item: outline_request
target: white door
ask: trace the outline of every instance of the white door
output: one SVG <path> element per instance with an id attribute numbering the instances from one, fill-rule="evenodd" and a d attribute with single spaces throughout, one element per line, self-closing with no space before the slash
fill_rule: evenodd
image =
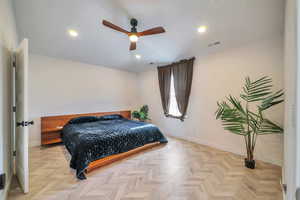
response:
<path id="1" fill-rule="evenodd" d="M 24 193 L 29 193 L 29 166 L 28 159 L 29 161 L 28 144 L 28 125 L 30 124 L 28 121 L 28 107 L 27 103 L 28 87 L 28 40 L 24 39 L 16 50 L 15 53 L 15 99 L 16 112 L 15 117 L 16 122 L 15 133 L 15 152 L 16 150 L 15 159 L 15 165 L 16 175 L 20 185 Z"/>

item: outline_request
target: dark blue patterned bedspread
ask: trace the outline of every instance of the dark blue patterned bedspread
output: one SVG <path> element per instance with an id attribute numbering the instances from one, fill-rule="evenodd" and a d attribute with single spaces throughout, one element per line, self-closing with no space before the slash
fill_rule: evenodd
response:
<path id="1" fill-rule="evenodd" d="M 167 140 L 156 126 L 148 123 L 134 121 L 125 119 L 126 118 L 117 119 L 103 120 L 99 117 L 99 121 L 74 124 L 70 124 L 65 125 L 62 131 L 63 141 L 65 145 L 72 157 L 70 164 L 71 167 L 77 170 L 77 177 L 80 179 L 85 179 L 84 171 L 91 162 L 111 155 L 126 152 L 153 142 L 167 143 Z"/>

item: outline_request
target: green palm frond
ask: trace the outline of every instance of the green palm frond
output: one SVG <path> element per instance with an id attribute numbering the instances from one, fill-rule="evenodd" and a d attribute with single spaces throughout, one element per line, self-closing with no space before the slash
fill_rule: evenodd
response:
<path id="1" fill-rule="evenodd" d="M 249 77 L 246 78 L 245 85 L 243 88 L 244 93 L 240 97 L 248 103 L 257 101 L 261 101 L 261 104 L 258 108 L 258 113 L 255 113 L 249 110 L 248 107 L 244 108 L 241 103 L 238 99 L 230 95 L 227 97 L 228 103 L 224 101 L 221 103 L 218 102 L 218 108 L 216 112 L 216 119 L 221 119 L 224 129 L 236 134 L 243 135 L 247 135 L 251 133 L 257 134 L 261 134 L 282 133 L 283 129 L 278 125 L 264 118 L 262 112 L 267 109 L 273 106 L 283 102 L 282 98 L 284 93 L 280 90 L 272 94 L 271 90 L 272 86 L 271 84 L 272 80 L 265 76 L 255 81 L 251 81 Z"/>
<path id="2" fill-rule="evenodd" d="M 261 125 L 261 126 L 258 131 L 257 134 L 261 135 L 272 134 L 282 134 L 284 130 L 283 129 L 283 128 L 267 119 L 264 119 L 262 124 Z"/>
<path id="3" fill-rule="evenodd" d="M 276 92 L 275 93 L 270 95 L 267 97 L 262 101 L 261 106 L 259 106 L 259 109 L 262 111 L 266 110 L 271 107 L 278 104 L 282 103 L 284 101 L 282 97 L 283 97 L 284 93 L 283 90 L 280 90 Z"/>
<path id="4" fill-rule="evenodd" d="M 225 130 L 227 130 L 233 133 L 241 135 L 245 135 L 245 130 L 243 124 L 247 123 L 246 122 L 245 116 L 243 115 L 241 111 L 240 111 L 234 107 L 229 106 L 226 102 L 221 102 L 223 103 L 218 103 L 218 109 L 216 113 L 216 117 L 217 119 L 221 119 Z M 235 105 L 239 107 L 238 103 Z"/>
<path id="5" fill-rule="evenodd" d="M 234 97 L 230 95 L 229 95 L 228 99 L 227 97 L 228 100 L 239 113 L 240 111 L 241 115 L 242 115 L 246 116 L 246 112 L 243 108 L 240 101 L 238 100 Z"/>
<path id="6" fill-rule="evenodd" d="M 252 82 L 249 77 L 246 78 L 244 87 L 243 88 L 244 93 L 239 96 L 245 100 L 245 101 L 250 102 L 260 101 L 264 99 L 266 96 L 271 94 L 272 93 L 271 91 L 272 85 L 270 84 L 272 81 L 271 79 L 266 76 Z"/>
<path id="7" fill-rule="evenodd" d="M 222 103 L 217 102 L 218 109 L 217 110 L 215 113 L 216 117 L 216 119 L 220 119 L 220 118 L 223 114 L 225 109 L 228 108 L 230 108 L 226 102 L 222 102 Z"/>

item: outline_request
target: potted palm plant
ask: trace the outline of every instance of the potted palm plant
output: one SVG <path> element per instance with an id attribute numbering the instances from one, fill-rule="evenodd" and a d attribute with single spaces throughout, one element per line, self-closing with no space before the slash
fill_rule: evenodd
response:
<path id="1" fill-rule="evenodd" d="M 240 95 L 241 101 L 237 98 L 230 95 L 228 96 L 226 101 L 218 102 L 217 104 L 218 108 L 216 112 L 216 119 L 220 119 L 225 130 L 229 131 L 235 134 L 243 136 L 245 141 L 247 153 L 247 157 L 245 159 L 245 165 L 247 168 L 254 169 L 255 167 L 254 152 L 257 139 L 258 135 L 275 134 L 283 134 L 283 128 L 279 125 L 266 118 L 264 114 L 265 111 L 283 102 L 283 90 L 281 90 L 274 92 L 271 91 L 272 87 L 272 80 L 266 76 L 252 82 L 249 77 L 246 78 L 242 93 Z"/>

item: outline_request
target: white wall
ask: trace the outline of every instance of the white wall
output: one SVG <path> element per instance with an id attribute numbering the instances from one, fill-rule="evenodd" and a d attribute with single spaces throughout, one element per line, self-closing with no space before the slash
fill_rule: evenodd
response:
<path id="1" fill-rule="evenodd" d="M 282 37 L 278 36 L 266 41 L 262 41 L 239 48 L 216 54 L 203 57 L 197 57 L 194 67 L 194 74 L 190 101 L 187 114 L 188 118 L 183 122 L 176 119 L 168 118 L 164 118 L 162 110 L 156 69 L 150 71 L 144 72 L 139 75 L 139 81 L 141 100 L 143 104 L 148 104 L 150 108 L 150 117 L 154 123 L 158 125 L 165 134 L 174 136 L 211 146 L 228 151 L 241 154 L 245 148 L 244 139 L 241 137 L 224 131 L 219 121 L 215 120 L 214 114 L 217 108 L 216 102 L 225 98 L 229 93 L 238 97 L 241 90 L 245 77 L 249 75 L 253 79 L 259 78 L 265 75 L 271 76 L 274 81 L 274 85 L 276 89 L 283 88 L 283 42 Z M 262 160 L 281 165 L 283 157 L 283 139 L 282 135 L 267 135 L 259 138 L 255 154 L 256 158 Z M 283 123 L 283 105 L 277 107 L 271 114 L 272 118 L 281 124 Z"/>
<path id="2" fill-rule="evenodd" d="M 17 39 L 15 20 L 10 0 L 0 0 L 0 173 L 6 173 L 7 177 L 7 182 L 9 183 L 11 179 L 12 175 L 11 153 L 10 149 L 11 145 L 10 137 L 11 133 L 10 107 L 11 109 L 10 100 L 11 95 L 10 90 L 10 70 L 9 66 L 10 60 L 10 51 L 16 47 Z M 7 189 L 9 184 L 7 184 L 5 190 L 0 190 L 0 200 L 5 199 L 7 194 Z"/>
<path id="3" fill-rule="evenodd" d="M 43 116 L 68 114 L 94 112 L 134 109 L 137 105 L 138 100 L 137 95 L 137 74 L 135 73 L 97 66 L 90 65 L 72 61 L 56 59 L 48 57 L 35 55 L 30 55 L 29 68 L 29 103 L 30 119 L 35 120 L 35 125 L 30 128 L 30 146 L 40 145 L 40 117 Z"/>

